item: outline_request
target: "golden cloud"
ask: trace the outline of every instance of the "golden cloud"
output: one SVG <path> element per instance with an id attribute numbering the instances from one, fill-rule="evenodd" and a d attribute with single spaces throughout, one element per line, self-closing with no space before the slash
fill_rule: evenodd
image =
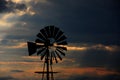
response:
<path id="1" fill-rule="evenodd" d="M 70 50 L 77 50 L 82 51 L 87 49 L 87 47 L 81 47 L 71 46 L 67 46 L 67 49 Z"/>
<path id="2" fill-rule="evenodd" d="M 30 59 L 39 59 L 39 56 L 24 56 L 21 58 Z"/>
<path id="3" fill-rule="evenodd" d="M 100 44 L 95 44 L 97 45 L 93 45 L 89 46 L 90 45 L 86 46 L 72 46 L 68 45 L 70 46 L 64 46 L 67 47 L 68 51 L 84 51 L 90 49 L 104 50 L 112 52 L 119 51 L 119 49 L 120 47 L 115 45 L 111 46 L 106 45 L 108 46 Z M 18 43 L 17 45 L 10 46 L 6 46 L 6 48 L 26 48 L 27 46 L 27 42 L 20 42 L 22 43 Z"/>
<path id="4" fill-rule="evenodd" d="M 27 44 L 28 43 L 18 43 L 17 45 L 9 46 L 5 46 L 5 48 L 14 49 L 21 48 L 25 48 Z"/>
<path id="5" fill-rule="evenodd" d="M 11 19 L 15 20 L 19 18 L 13 13 L 6 13 L 4 14 L 0 14 L 1 15 L 0 19 L 1 17 L 0 21 L 0 25 L 1 23 L 0 28 L 2 30 L 4 30 L 12 27 L 17 21 L 12 21 L 12 23 L 10 19 Z"/>
<path id="6" fill-rule="evenodd" d="M 17 3 L 28 3 L 33 2 L 37 3 L 38 2 L 43 3 L 48 1 L 46 0 L 12 0 L 12 2 Z M 8 1 L 10 0 L 6 0 Z"/>
<path id="7" fill-rule="evenodd" d="M 0 62 L 0 65 L 10 65 L 14 64 L 25 65 L 29 65 L 36 64 L 36 66 L 38 62 L 23 62 L 25 61 L 21 62 L 17 62 L 16 61 L 12 62 Z"/>
<path id="8" fill-rule="evenodd" d="M 94 49 L 105 50 L 112 52 L 116 51 L 120 51 L 119 50 L 120 47 L 116 45 L 108 46 L 108 45 L 96 44 L 98 45 L 94 45 L 90 47 L 90 49 Z"/>

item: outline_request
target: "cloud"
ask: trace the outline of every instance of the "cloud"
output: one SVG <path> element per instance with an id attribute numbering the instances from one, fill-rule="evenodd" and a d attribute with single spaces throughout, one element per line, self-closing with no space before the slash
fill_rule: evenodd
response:
<path id="1" fill-rule="evenodd" d="M 67 49 L 70 50 L 79 50 L 80 51 L 88 49 L 85 47 L 79 47 L 71 46 L 67 46 Z"/>
<path id="2" fill-rule="evenodd" d="M 22 70 L 11 70 L 11 72 L 25 72 Z"/>
<path id="3" fill-rule="evenodd" d="M 14 26 L 17 22 L 16 20 L 18 20 L 18 16 L 12 13 L 8 13 L 10 14 L 7 13 L 5 14 L 0 14 L 0 19 L 1 17 L 0 23 L 1 23 L 0 27 L 0 31 L 5 32 L 3 33 L 7 33 L 7 29 L 8 29 Z"/>
<path id="4" fill-rule="evenodd" d="M 10 76 L 6 76 L 4 77 L 0 77 L 1 80 L 19 80 L 17 79 L 16 79 Z"/>
<path id="5" fill-rule="evenodd" d="M 18 10 L 21 10 L 19 11 L 24 10 L 27 8 L 25 4 L 15 3 L 10 0 L 1 0 L 0 3 L 1 7 L 0 8 L 0 12 L 14 12 Z"/>
<path id="6" fill-rule="evenodd" d="M 5 37 L 8 32 L 9 34 L 9 29 L 10 29 L 17 25 L 25 26 L 26 24 L 26 23 L 21 21 L 20 23 L 19 20 L 21 17 L 22 16 L 26 14 L 31 16 L 35 14 L 35 13 L 32 9 L 32 7 L 30 3 L 32 1 L 26 1 L 23 3 L 24 2 L 20 2 L 18 3 L 19 0 L 12 0 L 14 1 L 10 0 L 1 0 L 0 3 L 0 25 L 1 23 L 0 28 L 0 32 L 1 36 L 0 34 L 0 39 L 4 39 L 2 38 Z M 16 1 L 18 2 L 13 2 Z"/>
<path id="7" fill-rule="evenodd" d="M 1 0 L 0 3 L 1 7 L 0 5 L 0 11 L 3 12 L 4 10 L 5 8 L 6 10 L 6 6 L 4 6 L 8 3 L 4 0 Z"/>
<path id="8" fill-rule="evenodd" d="M 48 1 L 49 4 L 46 4 L 38 3 L 35 5 L 33 5 L 34 10 L 38 12 L 38 10 L 40 14 L 30 18 L 28 19 L 25 15 L 26 18 L 23 19 L 21 19 L 26 21 L 31 25 L 28 26 L 32 26 L 36 29 L 41 29 L 41 27 L 39 26 L 54 24 L 59 27 L 64 31 L 68 38 L 68 41 L 71 42 L 89 43 L 102 44 L 109 45 L 109 44 L 113 45 L 117 45 L 119 44 L 119 40 L 118 33 L 119 35 L 118 26 L 120 24 L 116 23 L 118 22 L 118 19 L 114 16 L 112 14 L 114 10 L 111 8 L 112 0 L 110 1 L 106 0 L 98 1 L 87 1 L 89 0 L 81 1 L 77 1 L 79 0 L 74 1 L 74 4 L 72 1 L 66 2 L 68 1 L 57 1 L 51 0 L 53 1 Z M 108 6 L 108 7 L 102 4 L 104 4 L 105 2 Z M 113 2 L 113 8 L 115 7 Z M 30 30 L 34 28 L 30 27 Z M 107 1 L 110 3 L 106 3 Z M 117 14 L 116 12 L 113 14 Z M 36 26 L 35 28 L 34 26 L 35 24 Z M 30 22 L 31 22 L 33 23 L 31 24 Z M 114 21 L 113 19 L 114 17 Z M 36 21 L 37 19 L 37 23 Z M 36 7 L 37 6 L 39 7 Z"/>
<path id="9" fill-rule="evenodd" d="M 18 36 L 14 35 L 16 33 L 21 29 L 13 30 L 13 29 L 18 27 L 13 27 L 11 31 L 6 37 L 17 38 L 23 38 L 32 40 L 34 34 L 37 34 L 37 30 L 39 33 L 39 29 L 40 29 L 46 25 L 54 24 L 62 29 L 68 37 L 68 41 L 70 42 L 74 42 L 87 43 L 85 42 L 92 43 L 101 44 L 110 45 L 108 44 L 118 45 L 119 43 L 119 38 L 118 36 L 119 32 L 118 25 L 117 21 L 118 21 L 115 15 L 111 15 L 114 10 L 115 6 L 116 3 L 110 3 L 112 2 L 112 0 L 108 1 L 109 0 L 95 1 L 87 1 L 89 0 L 81 1 L 77 1 L 79 0 L 74 1 L 74 3 L 71 1 L 54 1 L 56 0 L 49 1 L 45 0 L 45 3 L 42 3 L 42 1 L 37 1 L 39 2 L 35 4 L 33 3 L 35 2 L 30 0 L 29 3 L 30 7 L 35 11 L 36 15 L 31 17 L 32 16 L 23 15 L 20 19 L 20 23 L 22 20 L 24 24 L 24 21 L 27 25 L 23 28 L 28 30 L 26 31 L 24 31 L 24 35 L 21 36 L 17 34 L 17 35 Z M 20 3 L 20 0 L 17 0 L 17 3 Z M 24 38 L 24 36 L 27 32 L 27 34 Z M 27 36 L 29 31 L 29 36 Z M 107 5 L 109 6 L 105 6 L 105 4 Z M 111 8 L 111 5 L 113 4 L 113 5 Z M 116 12 L 113 14 L 117 14 Z M 108 3 L 105 2 L 109 1 L 108 2 Z M 13 34 L 12 32 L 14 32 L 14 34 Z M 27 8 L 29 11 L 28 7 Z M 23 25 L 18 25 L 21 26 Z M 17 24 L 16 26 L 18 26 Z M 113 7 L 113 9 L 112 8 Z"/>
<path id="10" fill-rule="evenodd" d="M 119 55 L 120 57 L 119 51 L 120 53 L 119 49 L 118 51 L 111 51 L 104 49 L 90 48 L 92 49 L 88 49 L 84 51 L 72 51 L 68 53 L 70 54 L 67 54 L 67 58 L 73 59 L 74 62 L 70 63 L 72 62 L 68 62 L 67 64 L 75 65 L 79 67 L 104 67 L 108 69 L 117 71 L 118 72 L 120 71 L 119 66 L 120 68 L 119 64 L 120 65 L 119 61 L 120 61 Z"/>
<path id="11" fill-rule="evenodd" d="M 85 76 L 77 75 L 73 76 L 75 75 L 71 76 L 68 78 L 66 79 L 69 80 L 119 80 L 120 79 L 119 75 L 111 75 L 100 77 L 87 76 L 83 75 Z M 67 80 L 65 79 L 61 79 L 63 78 L 59 79 L 57 80 Z"/>
<path id="12" fill-rule="evenodd" d="M 14 48 L 12 49 L 21 48 L 25 48 L 26 47 L 26 43 L 17 43 L 17 45 L 10 46 L 6 46 L 6 48 L 12 48 L 10 49 Z"/>
<path id="13" fill-rule="evenodd" d="M 110 76 L 111 77 L 115 79 L 119 79 L 119 77 L 118 77 L 120 74 L 120 73 L 119 73 L 115 71 L 111 71 L 104 68 L 94 67 L 81 68 L 75 67 L 71 67 L 73 68 L 61 68 L 60 71 L 63 71 L 59 73 L 59 79 L 57 75 L 57 78 L 59 80 L 85 80 L 83 79 L 87 80 L 85 79 L 90 80 L 98 80 L 96 79 L 104 80 L 108 79 L 109 80 Z M 58 68 L 57 70 L 59 70 Z"/>
<path id="14" fill-rule="evenodd" d="M 68 52 L 69 51 L 84 51 L 92 49 L 99 50 L 105 50 L 111 52 L 115 52 L 119 51 L 119 46 L 115 45 L 110 45 L 96 44 L 86 44 L 88 43 L 84 44 L 82 44 L 76 43 L 78 44 L 74 43 L 70 43 L 68 46 L 64 46 L 67 47 Z M 14 49 L 18 49 L 16 48 L 20 49 L 23 48 L 27 48 L 27 42 L 24 41 L 26 40 L 20 39 L 22 40 L 13 39 L 9 39 L 7 40 L 1 40 L 1 45 L 5 45 L 5 48 Z"/>
<path id="15" fill-rule="evenodd" d="M 68 52 L 63 60 L 63 62 L 57 64 L 56 67 L 71 68 L 71 67 L 84 68 L 95 67 L 104 68 L 106 69 L 102 72 L 108 72 L 102 74 L 110 74 L 104 78 L 100 77 L 94 77 L 81 75 L 71 76 L 73 77 L 68 76 L 73 80 L 87 79 L 94 80 L 100 79 L 103 80 L 110 80 L 109 75 L 113 76 L 112 79 L 116 79 L 120 77 L 116 76 L 115 76 L 111 74 L 115 74 L 120 71 L 119 66 L 120 59 L 119 56 L 120 56 L 119 52 L 119 46 L 120 40 L 118 36 L 119 34 L 119 28 L 118 17 L 119 17 L 118 13 L 119 9 L 117 3 L 112 0 L 90 0 L 75 0 L 74 2 L 71 0 L 67 1 L 63 0 L 58 1 L 54 0 L 49 1 L 47 0 L 9 0 L 8 2 L 4 0 L 1 0 L 0 4 L 4 7 L 0 9 L 0 16 L 1 20 L 0 21 L 1 25 L 0 30 L 0 51 L 2 51 L 0 55 L 1 55 L 0 59 L 1 61 L 0 63 L 2 67 L 7 67 L 16 68 L 13 70 L 25 70 L 30 74 L 33 76 L 34 70 L 41 70 L 43 69 L 38 69 L 40 65 L 36 62 L 38 62 L 36 57 L 29 58 L 26 56 L 27 57 L 18 58 L 22 56 L 28 55 L 26 43 L 28 41 L 33 41 L 36 39 L 36 35 L 39 31 L 41 29 L 45 26 L 48 25 L 54 25 L 58 27 L 63 31 L 64 31 L 68 41 Z M 21 79 L 19 80 L 26 80 L 26 79 L 30 80 L 30 78 L 29 78 L 24 79 L 19 77 L 27 76 L 29 75 L 24 72 L 22 73 L 14 74 Z M 92 70 L 89 74 L 93 74 L 103 71 L 101 70 L 90 69 Z M 79 70 L 72 69 L 69 69 L 70 73 L 72 73 Z M 31 79 L 40 79 L 38 78 L 40 77 L 35 78 L 35 77 Z M 86 69 L 82 69 L 86 71 L 88 70 Z M 86 72 L 85 75 L 89 75 Z M 64 80 L 70 80 L 68 78 Z M 5 8 L 4 10 L 2 9 Z M 72 45 L 70 44 L 73 43 Z M 16 62 L 19 61 L 21 62 Z M 114 73 L 109 73 L 112 72 Z"/>
<path id="16" fill-rule="evenodd" d="M 33 1 L 29 0 L 26 1 L 22 0 L 1 0 L 0 5 L 1 3 L 0 12 L 1 13 L 13 13 L 18 15 L 19 16 L 26 15 L 24 14 L 34 15 L 35 13 L 32 9 L 32 7 L 30 3 L 31 2 Z"/>
<path id="17" fill-rule="evenodd" d="M 36 62 L 27 62 L 29 61 L 26 62 L 22 61 L 24 62 L 16 61 L 18 62 L 14 61 L 15 62 L 11 61 L 13 62 L 0 62 L 0 64 L 4 65 L 15 64 L 23 64 L 23 65 L 27 64 L 25 65 L 30 64 L 31 65 L 32 64 L 36 64 Z"/>
<path id="18" fill-rule="evenodd" d="M 110 45 L 98 44 L 94 44 L 84 43 L 86 44 L 78 43 L 69 43 L 68 46 L 66 46 L 68 50 L 73 50 L 78 51 L 76 50 L 81 51 L 85 51 L 91 49 L 101 50 L 105 50 L 110 52 L 114 52 L 115 50 L 115 52 L 118 51 L 119 51 L 119 46 L 115 45 Z"/>
<path id="19" fill-rule="evenodd" d="M 118 25 L 119 25 L 117 17 L 115 15 L 117 14 L 118 6 L 116 9 L 116 3 L 112 3 L 113 0 L 108 1 L 108 0 L 97 1 L 93 0 L 91 1 L 87 0 L 81 1 L 75 0 L 74 2 L 70 0 L 69 2 L 67 1 L 57 1 L 53 0 L 51 1 L 47 1 L 51 3 L 50 5 L 37 5 L 40 7 L 35 9 L 39 11 L 40 11 L 45 15 L 42 15 L 42 19 L 43 19 L 44 16 L 44 20 L 42 20 L 43 22 L 45 19 L 46 24 L 53 23 L 51 24 L 55 24 L 61 27 L 67 34 L 70 42 L 82 42 L 87 43 L 85 42 L 94 43 L 111 44 L 118 44 L 119 42 L 118 36 L 119 32 L 118 29 Z M 40 21 L 41 21 L 41 19 L 39 19 Z"/>

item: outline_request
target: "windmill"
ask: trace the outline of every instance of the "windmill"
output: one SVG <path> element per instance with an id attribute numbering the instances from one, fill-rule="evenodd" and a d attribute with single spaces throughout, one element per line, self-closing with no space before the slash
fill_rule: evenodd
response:
<path id="1" fill-rule="evenodd" d="M 28 46 L 28 48 L 29 56 L 30 56 L 35 53 L 38 53 L 36 54 L 41 56 L 41 60 L 45 60 L 44 61 L 43 71 L 41 72 L 34 72 L 37 73 L 42 74 L 42 80 L 44 80 L 45 78 L 44 79 L 44 74 L 46 75 L 46 80 L 54 80 L 53 74 L 58 72 L 53 72 L 52 66 L 54 62 L 57 63 L 58 63 L 58 59 L 61 60 L 62 60 L 62 56 L 65 56 L 65 54 L 67 50 L 66 46 L 67 44 L 66 38 L 67 39 L 63 32 L 57 27 L 53 26 L 46 26 L 45 28 L 41 29 L 39 33 L 37 35 L 37 40 L 36 38 L 35 42 L 27 42 Z"/>

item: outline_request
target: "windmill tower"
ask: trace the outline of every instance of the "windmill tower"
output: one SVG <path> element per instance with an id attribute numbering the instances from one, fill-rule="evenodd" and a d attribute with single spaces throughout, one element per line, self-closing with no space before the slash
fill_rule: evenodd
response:
<path id="1" fill-rule="evenodd" d="M 36 38 L 35 42 L 27 42 L 28 46 L 28 48 L 29 56 L 30 56 L 35 53 L 38 53 L 36 54 L 41 56 L 41 60 L 45 60 L 44 61 L 43 71 L 41 72 L 34 72 L 37 73 L 42 74 L 42 80 L 54 80 L 54 78 L 53 74 L 58 72 L 53 72 L 52 66 L 54 61 L 55 62 L 58 63 L 58 59 L 61 60 L 62 60 L 62 57 L 60 56 L 65 56 L 65 54 L 67 50 L 66 46 L 67 44 L 66 37 L 60 29 L 54 26 L 46 26 L 45 28 L 41 29 L 39 33 L 37 35 L 37 40 Z M 44 75 L 45 73 L 46 77 L 45 79 Z"/>

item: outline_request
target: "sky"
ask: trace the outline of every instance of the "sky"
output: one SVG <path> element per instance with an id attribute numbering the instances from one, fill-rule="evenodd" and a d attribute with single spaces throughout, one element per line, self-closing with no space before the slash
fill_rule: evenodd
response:
<path id="1" fill-rule="evenodd" d="M 54 25 L 60 28 L 64 33 L 67 37 L 68 46 L 67 47 L 68 50 L 65 57 L 63 57 L 63 60 L 56 64 L 56 63 L 53 64 L 54 70 L 59 72 L 61 73 L 58 73 L 54 76 L 56 80 L 120 80 L 120 37 L 119 39 L 120 31 L 120 27 L 119 29 L 120 23 L 120 5 L 120 1 L 118 0 L 0 0 L 0 80 L 39 80 L 41 79 L 41 75 L 33 73 L 36 71 L 41 71 L 43 66 L 43 61 L 39 60 L 39 56 L 34 55 L 32 56 L 28 56 L 27 41 L 29 41 L 34 42 L 37 37 L 36 36 L 43 27 L 50 25 Z"/>

